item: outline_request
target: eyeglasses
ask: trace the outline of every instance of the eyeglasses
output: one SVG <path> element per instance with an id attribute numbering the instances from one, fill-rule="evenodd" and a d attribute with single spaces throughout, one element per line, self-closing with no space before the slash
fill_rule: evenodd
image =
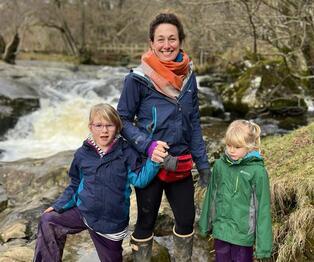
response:
<path id="1" fill-rule="evenodd" d="M 102 131 L 104 127 L 108 130 L 113 130 L 115 127 L 115 125 L 111 124 L 104 124 L 106 125 L 102 124 L 91 124 L 95 129 L 97 131 Z"/>

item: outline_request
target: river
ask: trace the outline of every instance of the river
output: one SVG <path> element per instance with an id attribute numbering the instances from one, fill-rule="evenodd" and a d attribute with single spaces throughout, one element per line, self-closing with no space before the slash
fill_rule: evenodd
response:
<path id="1" fill-rule="evenodd" d="M 51 66 L 47 73 L 48 74 L 54 75 L 54 70 L 63 70 L 65 77 L 62 79 L 48 77 L 43 80 L 43 85 L 38 85 L 37 90 L 40 96 L 40 109 L 30 114 L 21 117 L 15 127 L 7 132 L 5 136 L 5 140 L 0 142 L 0 149 L 3 150 L 1 161 L 14 161 L 23 158 L 41 158 L 49 156 L 61 151 L 73 150 L 79 147 L 84 139 L 88 134 L 88 114 L 91 106 L 104 101 L 116 107 L 122 86 L 124 75 L 129 71 L 125 68 L 101 67 L 88 67 L 75 71 L 67 69 L 66 67 L 61 69 Z M 41 70 L 38 66 L 33 66 L 34 70 Z"/>

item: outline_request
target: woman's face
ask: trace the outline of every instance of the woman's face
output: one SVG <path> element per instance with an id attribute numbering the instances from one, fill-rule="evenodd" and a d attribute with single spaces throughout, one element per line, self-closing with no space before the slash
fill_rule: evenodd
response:
<path id="1" fill-rule="evenodd" d="M 178 31 L 177 27 L 171 24 L 165 23 L 157 26 L 154 33 L 154 39 L 151 43 L 151 47 L 155 54 L 160 60 L 165 61 L 174 61 L 176 58 L 180 50 L 181 46 L 179 38 Z"/>

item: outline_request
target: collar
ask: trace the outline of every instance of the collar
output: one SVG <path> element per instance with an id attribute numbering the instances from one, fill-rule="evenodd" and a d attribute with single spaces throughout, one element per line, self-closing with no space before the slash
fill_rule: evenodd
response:
<path id="1" fill-rule="evenodd" d="M 249 152 L 243 157 L 237 160 L 233 160 L 228 154 L 226 150 L 225 151 L 225 156 L 226 156 L 225 158 L 226 162 L 230 164 L 231 165 L 235 165 L 240 163 L 244 160 L 246 160 L 254 158 L 262 159 L 262 158 L 259 151 L 254 150 L 250 152 Z"/>
<path id="2" fill-rule="evenodd" d="M 113 142 L 111 144 L 106 152 L 99 147 L 93 139 L 91 135 L 89 135 L 87 139 L 86 139 L 88 144 L 89 144 L 94 147 L 96 151 L 102 159 L 110 150 L 111 150 L 113 145 L 116 143 L 117 139 L 116 137 Z"/>

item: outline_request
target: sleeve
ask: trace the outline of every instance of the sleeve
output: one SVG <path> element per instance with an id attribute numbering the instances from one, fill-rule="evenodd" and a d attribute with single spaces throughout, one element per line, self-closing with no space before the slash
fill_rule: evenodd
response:
<path id="1" fill-rule="evenodd" d="M 191 81 L 193 81 L 192 85 L 194 85 L 193 102 L 192 127 L 193 126 L 191 146 L 191 153 L 193 157 L 193 161 L 194 161 L 198 170 L 206 169 L 210 168 L 209 164 L 206 150 L 206 146 L 202 136 L 200 121 L 199 103 L 198 96 L 198 92 L 196 80 L 195 75 L 193 75 Z"/>
<path id="2" fill-rule="evenodd" d="M 208 185 L 204 200 L 202 204 L 202 208 L 200 217 L 199 222 L 199 228 L 201 236 L 206 237 L 212 230 L 212 223 L 215 207 L 215 203 L 213 202 L 214 198 L 213 196 L 215 195 L 217 189 L 216 181 L 216 177 L 217 173 L 215 165 L 214 165 L 213 169 L 213 173 L 212 173 L 209 185 Z"/>
<path id="3" fill-rule="evenodd" d="M 256 246 L 255 255 L 257 259 L 266 258 L 271 257 L 272 245 L 272 229 L 271 212 L 270 195 L 270 191 L 268 175 L 266 170 L 264 168 L 264 172 L 258 173 L 255 177 L 256 181 L 255 182 L 256 193 L 257 207 L 257 212 L 256 217 L 257 215 L 256 232 Z"/>
<path id="4" fill-rule="evenodd" d="M 154 178 L 158 172 L 160 167 L 160 164 L 153 161 L 149 158 L 148 158 L 145 163 L 142 167 L 138 174 L 129 168 L 128 177 L 129 182 L 136 187 L 141 188 L 143 188 L 147 186 Z"/>
<path id="5" fill-rule="evenodd" d="M 68 209 L 72 208 L 72 207 L 76 206 L 76 198 L 77 190 L 79 186 L 80 182 L 80 173 L 78 165 L 78 161 L 76 157 L 74 157 L 74 159 L 71 164 L 69 171 L 70 182 L 68 186 L 65 189 L 63 193 L 55 202 L 52 206 L 56 212 L 61 213 Z"/>
<path id="6" fill-rule="evenodd" d="M 140 131 L 139 128 L 134 125 L 135 116 L 137 115 L 139 108 L 141 104 L 141 94 L 140 89 L 143 88 L 140 83 L 137 83 L 132 77 L 130 73 L 125 80 L 123 89 L 118 103 L 117 110 L 122 120 L 123 126 L 121 133 L 124 138 L 131 143 L 134 148 L 139 152 L 146 155 L 146 150 L 149 146 L 153 140 L 145 133 Z"/>
<path id="7" fill-rule="evenodd" d="M 154 178 L 158 172 L 160 167 L 160 164 L 153 161 L 149 158 L 145 158 L 141 157 L 139 153 L 133 148 L 130 146 L 128 146 L 124 153 L 127 157 L 128 175 L 128 180 L 130 184 L 136 186 L 134 187 L 142 188 L 146 187 Z"/>

